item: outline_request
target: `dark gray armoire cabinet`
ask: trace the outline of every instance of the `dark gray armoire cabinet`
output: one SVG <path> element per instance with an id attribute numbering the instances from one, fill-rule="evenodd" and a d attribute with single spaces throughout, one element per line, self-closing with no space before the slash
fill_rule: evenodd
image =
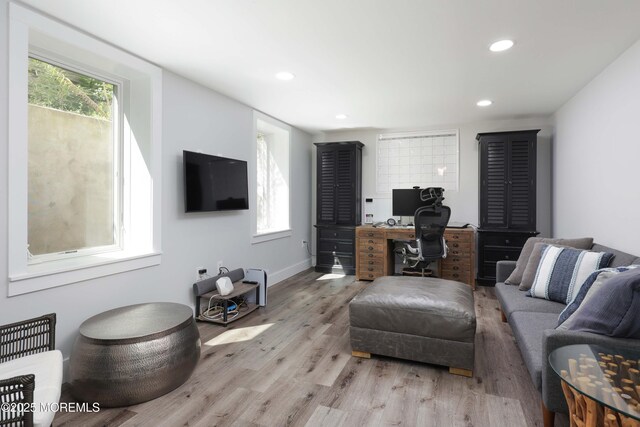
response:
<path id="1" fill-rule="evenodd" d="M 476 137 L 479 143 L 479 168 L 480 172 L 478 250 L 478 284 L 495 284 L 496 274 L 496 263 L 500 260 L 517 260 L 525 242 L 529 237 L 537 235 L 536 226 L 536 147 L 538 130 L 480 133 Z"/>
<path id="2" fill-rule="evenodd" d="M 361 223 L 361 204 L 362 149 L 364 145 L 358 141 L 346 141 L 344 142 L 316 143 L 317 150 L 316 227 L 317 231 L 316 266 L 316 272 L 355 274 L 355 227 Z"/>

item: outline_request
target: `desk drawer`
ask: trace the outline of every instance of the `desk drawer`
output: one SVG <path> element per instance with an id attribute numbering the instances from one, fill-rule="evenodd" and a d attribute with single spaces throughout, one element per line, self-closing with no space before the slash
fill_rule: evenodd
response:
<path id="1" fill-rule="evenodd" d="M 471 285 L 473 284 L 472 279 L 473 281 L 473 276 L 469 270 L 457 271 L 451 271 L 443 270 L 441 274 L 443 279 L 457 281 Z"/>
<path id="2" fill-rule="evenodd" d="M 448 255 L 447 258 L 441 260 L 441 265 L 443 269 L 449 266 L 464 266 L 470 269 L 471 265 L 471 258 L 468 256 L 462 257 L 458 256 L 454 256 Z"/>
<path id="3" fill-rule="evenodd" d="M 387 239 L 392 240 L 415 240 L 415 230 L 410 230 L 407 229 L 403 230 L 390 230 L 386 232 Z"/>
<path id="4" fill-rule="evenodd" d="M 379 277 L 383 277 L 383 272 L 384 271 L 381 270 L 377 271 L 360 271 L 358 276 L 358 280 L 374 280 Z"/>
<path id="5" fill-rule="evenodd" d="M 340 252 L 353 253 L 353 246 L 352 242 L 346 242 L 334 240 L 321 240 L 319 243 L 319 251 Z"/>
<path id="6" fill-rule="evenodd" d="M 379 266 L 384 266 L 385 261 L 382 255 L 377 256 L 377 254 L 362 254 L 358 256 L 358 264 L 360 267 Z M 373 255 L 370 257 L 367 255 Z"/>
<path id="7" fill-rule="evenodd" d="M 451 256 L 456 257 L 454 256 L 465 257 L 470 257 L 472 252 L 470 243 L 456 242 L 447 242 L 448 250 L 447 256 Z"/>
<path id="8" fill-rule="evenodd" d="M 471 243 L 474 239 L 474 233 L 470 231 L 456 231 L 446 230 L 444 236 L 446 241 L 451 243 L 458 242 Z"/>
<path id="9" fill-rule="evenodd" d="M 383 230 L 379 230 L 371 228 L 358 228 L 357 230 L 357 234 L 358 238 L 379 238 L 384 239 L 385 233 Z"/>
<path id="10" fill-rule="evenodd" d="M 367 241 L 360 241 L 358 247 L 358 253 L 364 253 L 377 252 L 381 253 L 384 252 L 384 248 L 385 244 L 384 241 L 382 241 L 375 243 L 370 243 Z"/>

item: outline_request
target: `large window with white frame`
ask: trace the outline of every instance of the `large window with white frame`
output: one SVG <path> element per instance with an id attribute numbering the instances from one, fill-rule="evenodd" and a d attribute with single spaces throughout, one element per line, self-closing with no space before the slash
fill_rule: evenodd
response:
<path id="1" fill-rule="evenodd" d="M 254 242 L 291 235 L 290 233 L 290 127 L 268 117 L 256 113 L 255 124 L 255 139 L 256 159 L 255 178 L 256 198 Z"/>
<path id="2" fill-rule="evenodd" d="M 11 2 L 9 36 L 9 222 L 8 244 L 9 296 L 17 295 L 160 264 L 160 184 L 161 98 L 162 73 L 158 67 L 66 25 Z"/>
<path id="3" fill-rule="evenodd" d="M 28 247 L 31 263 L 112 251 L 121 249 L 122 192 L 121 165 L 122 137 L 119 124 L 118 94 L 122 91 L 120 83 L 79 70 L 73 70 L 69 65 L 59 64 L 55 60 L 32 55 L 29 59 L 28 78 Z"/>

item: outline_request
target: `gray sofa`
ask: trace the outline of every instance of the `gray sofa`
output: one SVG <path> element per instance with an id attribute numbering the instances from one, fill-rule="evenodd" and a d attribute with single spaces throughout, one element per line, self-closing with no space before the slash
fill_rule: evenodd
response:
<path id="1" fill-rule="evenodd" d="M 512 329 L 516 341 L 534 384 L 542 394 L 544 427 L 552 427 L 555 412 L 569 413 L 563 394 L 559 379 L 548 364 L 548 355 L 555 349 L 570 344 L 594 344 L 610 347 L 632 348 L 640 352 L 640 340 L 614 338 L 590 333 L 556 330 L 559 314 L 565 308 L 564 304 L 546 300 L 527 297 L 525 291 L 520 291 L 517 286 L 509 285 L 503 283 L 515 268 L 516 261 L 499 261 L 497 265 L 497 281 L 495 290 L 502 311 L 503 321 L 507 321 Z M 633 264 L 640 264 L 640 258 L 596 243 L 592 246 L 592 251 L 603 251 L 615 253 L 610 267 L 615 267 Z"/>

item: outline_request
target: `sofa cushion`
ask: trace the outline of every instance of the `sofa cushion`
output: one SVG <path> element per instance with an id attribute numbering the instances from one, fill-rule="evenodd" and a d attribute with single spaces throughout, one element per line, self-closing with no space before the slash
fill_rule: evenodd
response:
<path id="1" fill-rule="evenodd" d="M 547 245 L 543 251 L 534 282 L 529 292 L 532 297 L 567 303 L 571 302 L 588 276 L 594 271 L 608 266 L 613 254 L 605 252 L 597 252 L 585 251 L 569 248 L 563 248 Z"/>
<path id="2" fill-rule="evenodd" d="M 504 283 L 497 283 L 495 288 L 496 295 L 500 303 L 501 308 L 508 319 L 512 313 L 521 311 L 526 312 L 535 312 L 550 313 L 554 314 L 557 322 L 557 317 L 563 310 L 566 306 L 560 303 L 542 299 L 528 298 L 524 291 L 520 291 L 517 287 L 508 285 Z"/>
<path id="3" fill-rule="evenodd" d="M 511 327 L 523 359 L 536 389 L 540 391 L 542 388 L 542 373 L 543 353 L 542 349 L 543 341 L 543 332 L 547 329 L 554 329 L 557 322 L 557 315 L 553 313 L 515 312 L 509 317 L 509 323 Z"/>
<path id="4" fill-rule="evenodd" d="M 41 404 L 50 403 L 58 403 L 60 399 L 62 379 L 62 353 L 58 350 L 53 350 L 23 357 L 6 362 L 0 364 L 0 379 L 6 379 L 24 375 L 33 374 L 35 378 L 34 400 L 35 408 L 33 419 L 35 426 L 47 426 L 51 425 L 55 415 L 54 411 L 41 412 Z"/>
<path id="5" fill-rule="evenodd" d="M 558 244 L 579 249 L 590 249 L 593 243 L 593 238 L 561 239 L 534 237 L 530 237 L 525 243 L 516 264 L 516 268 L 507 279 L 505 283 L 513 285 L 520 285 L 522 278 L 525 269 L 534 246 L 537 242 L 552 244 Z"/>
<path id="6" fill-rule="evenodd" d="M 610 278 L 598 288 L 594 290 L 593 296 L 583 303 L 570 319 L 565 322 L 568 330 L 594 333 L 611 337 L 640 339 L 640 324 L 637 320 L 640 309 L 640 269 L 634 268 L 616 275 Z"/>

